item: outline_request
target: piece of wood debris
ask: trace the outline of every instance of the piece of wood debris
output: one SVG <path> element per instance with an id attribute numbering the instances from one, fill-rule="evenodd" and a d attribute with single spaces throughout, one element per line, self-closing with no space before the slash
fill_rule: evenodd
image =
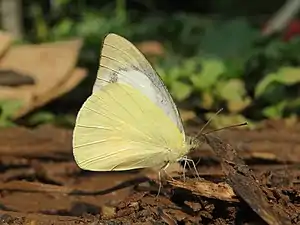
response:
<path id="1" fill-rule="evenodd" d="M 269 204 L 265 194 L 260 187 L 258 181 L 255 177 L 254 174 L 244 162 L 237 154 L 236 150 L 230 145 L 226 143 L 219 138 L 211 134 L 202 135 L 206 141 L 213 150 L 217 156 L 221 159 L 221 164 L 223 172 L 226 174 L 227 182 L 230 185 L 237 195 L 241 197 L 252 209 L 255 212 L 266 222 L 271 225 L 286 225 L 291 224 L 287 217 L 286 217 L 284 212 L 278 212 L 279 208 L 275 211 Z"/>
<path id="2" fill-rule="evenodd" d="M 188 180 L 185 182 L 174 180 L 169 179 L 168 182 L 171 185 L 179 188 L 183 188 L 190 191 L 195 195 L 201 196 L 209 198 L 217 199 L 230 202 L 239 202 L 234 192 L 230 186 L 228 184 L 224 183 L 215 183 L 208 181 L 204 180 L 198 181 L 190 181 Z"/>

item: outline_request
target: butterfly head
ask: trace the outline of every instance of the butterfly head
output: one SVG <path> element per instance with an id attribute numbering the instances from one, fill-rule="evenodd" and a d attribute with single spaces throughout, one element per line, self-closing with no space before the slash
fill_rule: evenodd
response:
<path id="1" fill-rule="evenodd" d="M 200 146 L 203 142 L 203 140 L 198 140 L 200 139 L 196 137 L 192 137 L 188 136 L 186 138 L 186 142 L 188 146 L 189 144 L 189 152 L 193 151 L 200 147 Z"/>

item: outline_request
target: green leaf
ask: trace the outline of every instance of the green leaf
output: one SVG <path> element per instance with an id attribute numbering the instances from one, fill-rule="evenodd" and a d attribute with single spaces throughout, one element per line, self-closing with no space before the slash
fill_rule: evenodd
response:
<path id="1" fill-rule="evenodd" d="M 264 52 L 265 56 L 272 59 L 280 59 L 282 56 L 282 51 L 286 48 L 287 44 L 283 42 L 281 41 L 283 40 L 274 40 L 268 44 L 265 48 L 263 52 Z"/>
<path id="2" fill-rule="evenodd" d="M 277 82 L 287 85 L 292 85 L 300 82 L 300 67 L 284 67 L 280 69 L 277 74 L 278 74 Z"/>
<path id="3" fill-rule="evenodd" d="M 230 59 L 224 60 L 224 62 L 226 69 L 226 73 L 224 76 L 224 77 L 229 78 L 240 78 L 243 76 L 246 59 L 248 60 L 248 58 L 233 58 L 235 59 Z"/>
<path id="4" fill-rule="evenodd" d="M 294 98 L 289 100 L 288 99 L 287 109 L 290 110 L 295 110 L 299 111 L 300 109 L 300 99 L 298 98 Z"/>
<path id="5" fill-rule="evenodd" d="M 192 74 L 193 74 L 199 71 L 200 69 L 201 71 L 201 60 L 200 62 L 198 58 L 190 58 L 186 60 L 184 60 L 183 65 L 181 68 L 183 69 L 181 70 L 185 72 L 183 73 L 188 77 Z"/>
<path id="6" fill-rule="evenodd" d="M 0 114 L 0 118 L 4 119 L 8 119 L 12 117 L 16 112 L 16 111 L 20 109 L 22 105 L 22 102 L 18 100 L 0 100 L 0 106 L 1 110 Z"/>
<path id="7" fill-rule="evenodd" d="M 243 98 L 246 94 L 245 86 L 243 81 L 238 79 L 229 79 L 231 80 L 220 82 L 217 86 L 217 91 L 220 97 L 221 98 L 228 101 L 239 100 L 243 99 Z"/>
<path id="8" fill-rule="evenodd" d="M 214 26 L 209 26 L 205 32 L 201 42 L 201 51 L 209 55 L 217 56 L 223 58 L 241 57 L 251 51 L 255 40 L 256 40 L 259 35 L 258 31 L 251 27 L 247 21 L 243 19 L 237 19 L 219 24 L 216 23 Z"/>
<path id="9" fill-rule="evenodd" d="M 60 126 L 73 128 L 75 126 L 76 120 L 76 116 L 72 114 L 66 114 L 60 117 L 58 117 L 56 124 L 60 125 Z"/>
<path id="10" fill-rule="evenodd" d="M 201 74 L 197 73 L 199 74 L 192 74 L 190 78 L 191 81 L 194 87 L 198 90 L 204 91 L 204 86 L 203 88 L 204 84 L 203 86 L 204 81 L 203 76 L 202 78 Z"/>
<path id="11" fill-rule="evenodd" d="M 8 120 L 0 120 L 0 127 L 4 128 L 5 127 L 13 127 L 17 125 L 13 122 Z"/>
<path id="12" fill-rule="evenodd" d="M 32 115 L 28 120 L 29 124 L 32 125 L 36 125 L 44 123 L 52 123 L 54 122 L 56 118 L 54 114 L 50 112 L 43 111 L 39 111 L 41 112 L 38 112 Z"/>
<path id="13" fill-rule="evenodd" d="M 215 99 L 212 93 L 213 92 L 207 91 L 205 91 L 201 93 L 201 103 L 200 103 L 202 108 L 207 109 L 207 110 L 212 109 L 213 105 L 214 105 Z"/>
<path id="14" fill-rule="evenodd" d="M 21 108 L 22 104 L 22 102 L 18 100 L 0 100 L 0 127 L 4 127 L 13 126 L 14 124 L 11 120 L 12 116 Z"/>
<path id="15" fill-rule="evenodd" d="M 269 106 L 265 108 L 262 110 L 262 114 L 268 118 L 273 119 L 278 119 L 283 117 L 285 107 L 287 106 L 287 101 L 283 101 L 279 103 L 278 104 Z"/>
<path id="16" fill-rule="evenodd" d="M 52 35 L 56 37 L 57 38 L 61 37 L 65 37 L 70 36 L 74 28 L 74 22 L 72 20 L 68 19 L 63 19 L 65 20 L 60 21 L 60 23 L 59 23 L 52 28 Z"/>
<path id="17" fill-rule="evenodd" d="M 292 85 L 300 82 L 300 68 L 298 67 L 284 67 L 277 70 L 279 71 L 275 73 L 271 73 L 264 77 L 258 84 L 255 90 L 255 97 L 259 97 L 267 90 L 268 86 L 269 86 L 274 83 L 277 83 L 285 85 Z"/>
<path id="18" fill-rule="evenodd" d="M 178 101 L 182 101 L 189 97 L 192 91 L 192 87 L 189 85 L 179 81 L 174 81 L 171 85 L 171 93 L 174 98 Z"/>
<path id="19" fill-rule="evenodd" d="M 225 100 L 227 103 L 227 107 L 230 112 L 239 112 L 246 108 L 246 107 L 250 105 L 251 101 L 250 97 L 246 96 L 247 92 L 246 94 L 245 86 L 243 81 L 238 79 L 232 79 L 230 80 L 221 82 L 217 84 L 216 91 L 217 93 L 219 98 Z"/>
<path id="20" fill-rule="evenodd" d="M 224 73 L 226 69 L 224 64 L 221 60 L 217 59 L 209 58 L 211 59 L 204 59 L 201 61 L 202 69 L 200 74 L 195 74 L 190 77 L 191 81 L 196 88 L 200 90 L 204 90 L 210 88 L 217 82 L 219 77 Z"/>
<path id="21" fill-rule="evenodd" d="M 242 111 L 246 108 L 251 104 L 252 100 L 250 97 L 246 97 L 243 99 L 231 101 L 228 101 L 227 104 L 228 111 L 232 112 L 233 113 L 237 113 Z"/>

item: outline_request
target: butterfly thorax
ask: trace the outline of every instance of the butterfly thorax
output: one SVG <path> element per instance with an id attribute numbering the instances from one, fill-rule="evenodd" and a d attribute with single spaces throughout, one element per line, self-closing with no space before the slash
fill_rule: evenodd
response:
<path id="1" fill-rule="evenodd" d="M 201 145 L 201 141 L 198 138 L 194 137 L 186 136 L 186 144 L 188 147 L 188 152 L 186 154 L 190 152 L 195 150 L 196 149 Z"/>
<path id="2" fill-rule="evenodd" d="M 189 137 L 187 137 L 185 141 L 180 145 L 175 146 L 174 145 L 172 149 L 170 149 L 170 152 L 172 152 L 172 154 L 168 154 L 168 158 L 167 161 L 170 162 L 176 162 L 182 158 L 189 153 L 191 149 L 192 149 L 196 146 L 192 139 Z"/>

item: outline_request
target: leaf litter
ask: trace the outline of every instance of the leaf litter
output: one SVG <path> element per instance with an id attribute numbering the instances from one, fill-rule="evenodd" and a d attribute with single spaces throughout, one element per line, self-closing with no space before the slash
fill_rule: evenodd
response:
<path id="1" fill-rule="evenodd" d="M 186 180 L 182 180 L 182 170 L 177 164 L 170 173 L 173 178 L 166 176 L 162 183 L 163 187 L 161 193 L 157 196 L 158 187 L 157 172 L 142 170 L 127 172 L 96 173 L 83 171 L 78 168 L 74 162 L 71 146 L 72 130 L 46 125 L 33 129 L 14 127 L 2 129 L 0 133 L 0 159 L 1 163 L 0 174 L 0 191 L 1 195 L 0 212 L 1 224 L 172 224 L 300 224 L 299 153 L 298 124 L 292 128 L 266 126 L 255 130 L 227 130 L 219 133 L 220 137 L 210 134 L 202 137 L 207 141 L 189 156 L 197 162 L 200 157 L 197 169 L 201 179 L 195 178 L 193 170 L 185 172 Z M 187 131 L 191 134 L 200 127 L 190 126 Z"/>

